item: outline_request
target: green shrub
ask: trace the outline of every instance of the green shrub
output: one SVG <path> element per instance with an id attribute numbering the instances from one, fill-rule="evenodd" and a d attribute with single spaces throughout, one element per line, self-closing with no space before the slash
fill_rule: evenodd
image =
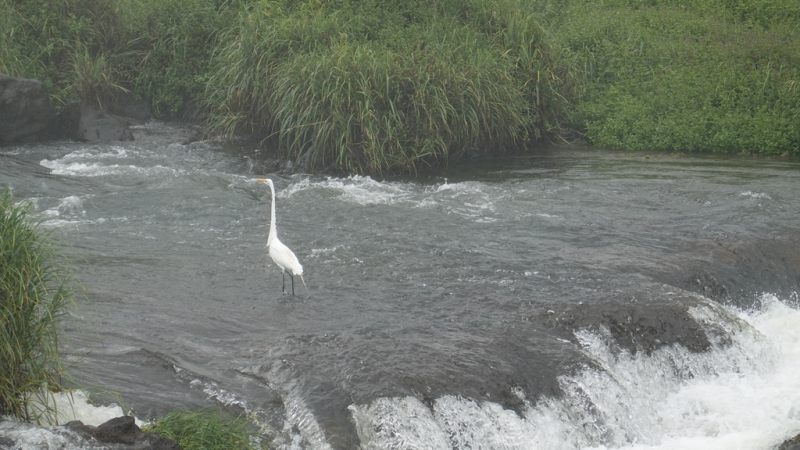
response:
<path id="1" fill-rule="evenodd" d="M 576 124 L 584 129 L 592 142 L 603 147 L 632 150 L 747 152 L 771 154 L 800 152 L 800 51 L 800 39 L 796 25 L 781 20 L 796 16 L 800 10 L 781 0 L 767 1 L 785 13 L 777 13 L 755 20 L 731 2 L 708 0 L 689 2 L 662 1 L 635 2 L 631 0 L 602 3 L 580 2 L 581 9 L 573 9 L 560 32 L 560 38 L 584 60 L 586 88 L 582 103 L 575 111 Z"/>
<path id="2" fill-rule="evenodd" d="M 54 413 L 51 406 L 53 402 L 48 398 L 51 391 L 59 390 L 63 368 L 58 356 L 60 321 L 67 313 L 67 307 L 72 298 L 71 284 L 69 274 L 59 262 L 60 258 L 46 232 L 40 231 L 38 222 L 29 218 L 28 204 L 14 204 L 10 193 L 8 189 L 0 193 L 0 414 L 11 414 L 27 421 L 41 422 Z M 29 407 L 32 400 L 40 405 L 35 409 Z"/>
<path id="3" fill-rule="evenodd" d="M 269 442 L 263 442 L 263 437 L 249 432 L 250 423 L 244 418 L 232 418 L 219 411 L 210 410 L 195 412 L 184 410 L 177 410 L 167 414 L 156 423 L 143 428 L 144 431 L 151 431 L 177 442 L 183 450 L 243 450 L 260 449 Z"/>

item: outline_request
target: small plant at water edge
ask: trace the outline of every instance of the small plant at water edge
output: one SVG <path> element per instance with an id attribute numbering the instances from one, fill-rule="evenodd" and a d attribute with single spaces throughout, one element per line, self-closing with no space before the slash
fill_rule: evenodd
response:
<path id="1" fill-rule="evenodd" d="M 250 431 L 250 422 L 243 417 L 232 418 L 219 411 L 209 410 L 194 412 L 187 410 L 177 410 L 167 414 L 154 424 L 143 428 L 143 430 L 153 432 L 177 442 L 183 450 L 246 450 L 267 448 L 267 441 L 263 441 L 263 437 Z"/>

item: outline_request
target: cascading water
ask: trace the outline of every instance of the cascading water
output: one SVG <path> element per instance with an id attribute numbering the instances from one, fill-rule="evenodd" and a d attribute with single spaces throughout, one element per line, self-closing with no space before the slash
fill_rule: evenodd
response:
<path id="1" fill-rule="evenodd" d="M 205 141 L 190 142 L 189 129 L 153 123 L 135 129 L 136 141 L 111 144 L 60 142 L 0 149 L 0 183 L 34 205 L 34 209 L 65 243 L 86 291 L 67 327 L 66 359 L 77 361 L 75 376 L 83 384 L 117 392 L 118 397 L 92 393 L 96 401 L 121 401 L 140 419 L 153 418 L 179 407 L 197 408 L 217 404 L 248 413 L 275 433 L 275 449 L 442 449 L 771 449 L 800 431 L 800 315 L 797 296 L 800 265 L 800 198 L 793 193 L 800 180 L 800 162 L 783 159 L 665 155 L 622 155 L 589 149 L 549 149 L 527 157 L 468 162 L 439 176 L 387 179 L 270 173 L 264 153 Z M 309 293 L 292 298 L 280 292 L 281 275 L 266 255 L 270 194 L 255 178 L 266 176 L 275 180 L 279 235 L 303 263 Z M 6 423 L 0 432 L 16 437 Z"/>

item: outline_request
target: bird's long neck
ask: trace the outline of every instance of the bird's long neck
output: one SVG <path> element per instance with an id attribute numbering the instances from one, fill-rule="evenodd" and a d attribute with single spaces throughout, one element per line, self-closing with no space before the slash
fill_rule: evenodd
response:
<path id="1" fill-rule="evenodd" d="M 268 183 L 271 191 L 271 196 L 272 200 L 271 205 L 271 209 L 270 226 L 267 245 L 269 245 L 277 238 L 276 223 L 275 200 L 275 192 L 272 183 Z"/>

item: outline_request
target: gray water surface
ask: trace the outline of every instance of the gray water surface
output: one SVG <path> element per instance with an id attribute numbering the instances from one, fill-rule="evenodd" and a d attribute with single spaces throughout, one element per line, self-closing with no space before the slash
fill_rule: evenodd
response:
<path id="1" fill-rule="evenodd" d="M 275 445 L 291 448 L 413 448 L 413 433 L 392 444 L 379 444 L 382 427 L 365 425 L 365 416 L 378 422 L 418 403 L 436 413 L 449 398 L 495 406 L 522 418 L 537 401 L 575 396 L 563 379 L 590 368 L 606 369 L 586 349 L 581 332 L 605 333 L 616 351 L 634 355 L 676 345 L 698 355 L 726 344 L 709 325 L 692 313 L 708 301 L 743 310 L 760 308 L 760 293 L 770 292 L 789 302 L 797 300 L 800 232 L 800 164 L 796 159 L 617 153 L 587 148 L 548 148 L 523 157 L 468 161 L 439 175 L 378 180 L 367 177 L 269 173 L 267 157 L 255 150 L 206 141 L 187 143 L 192 129 L 153 123 L 136 128 L 134 142 L 103 144 L 63 142 L 0 149 L 0 184 L 12 187 L 15 198 L 33 201 L 34 209 L 67 245 L 86 295 L 78 299 L 68 352 L 79 381 L 116 392 L 139 418 L 157 417 L 174 408 L 223 404 L 255 414 L 281 435 Z M 275 181 L 278 237 L 301 259 L 308 291 L 296 280 L 294 297 L 281 292 L 281 273 L 266 254 L 270 207 L 269 188 L 254 178 L 267 176 Z M 595 405 L 582 406 L 595 425 L 575 424 L 582 437 L 562 439 L 567 448 L 659 441 L 657 433 L 630 426 L 612 426 Z M 471 445 L 459 444 L 454 432 L 417 437 L 431 448 L 497 448 L 491 439 L 474 437 Z M 380 410 L 387 399 L 404 399 L 387 411 Z M 577 419 L 568 412 L 564 424 Z"/>

